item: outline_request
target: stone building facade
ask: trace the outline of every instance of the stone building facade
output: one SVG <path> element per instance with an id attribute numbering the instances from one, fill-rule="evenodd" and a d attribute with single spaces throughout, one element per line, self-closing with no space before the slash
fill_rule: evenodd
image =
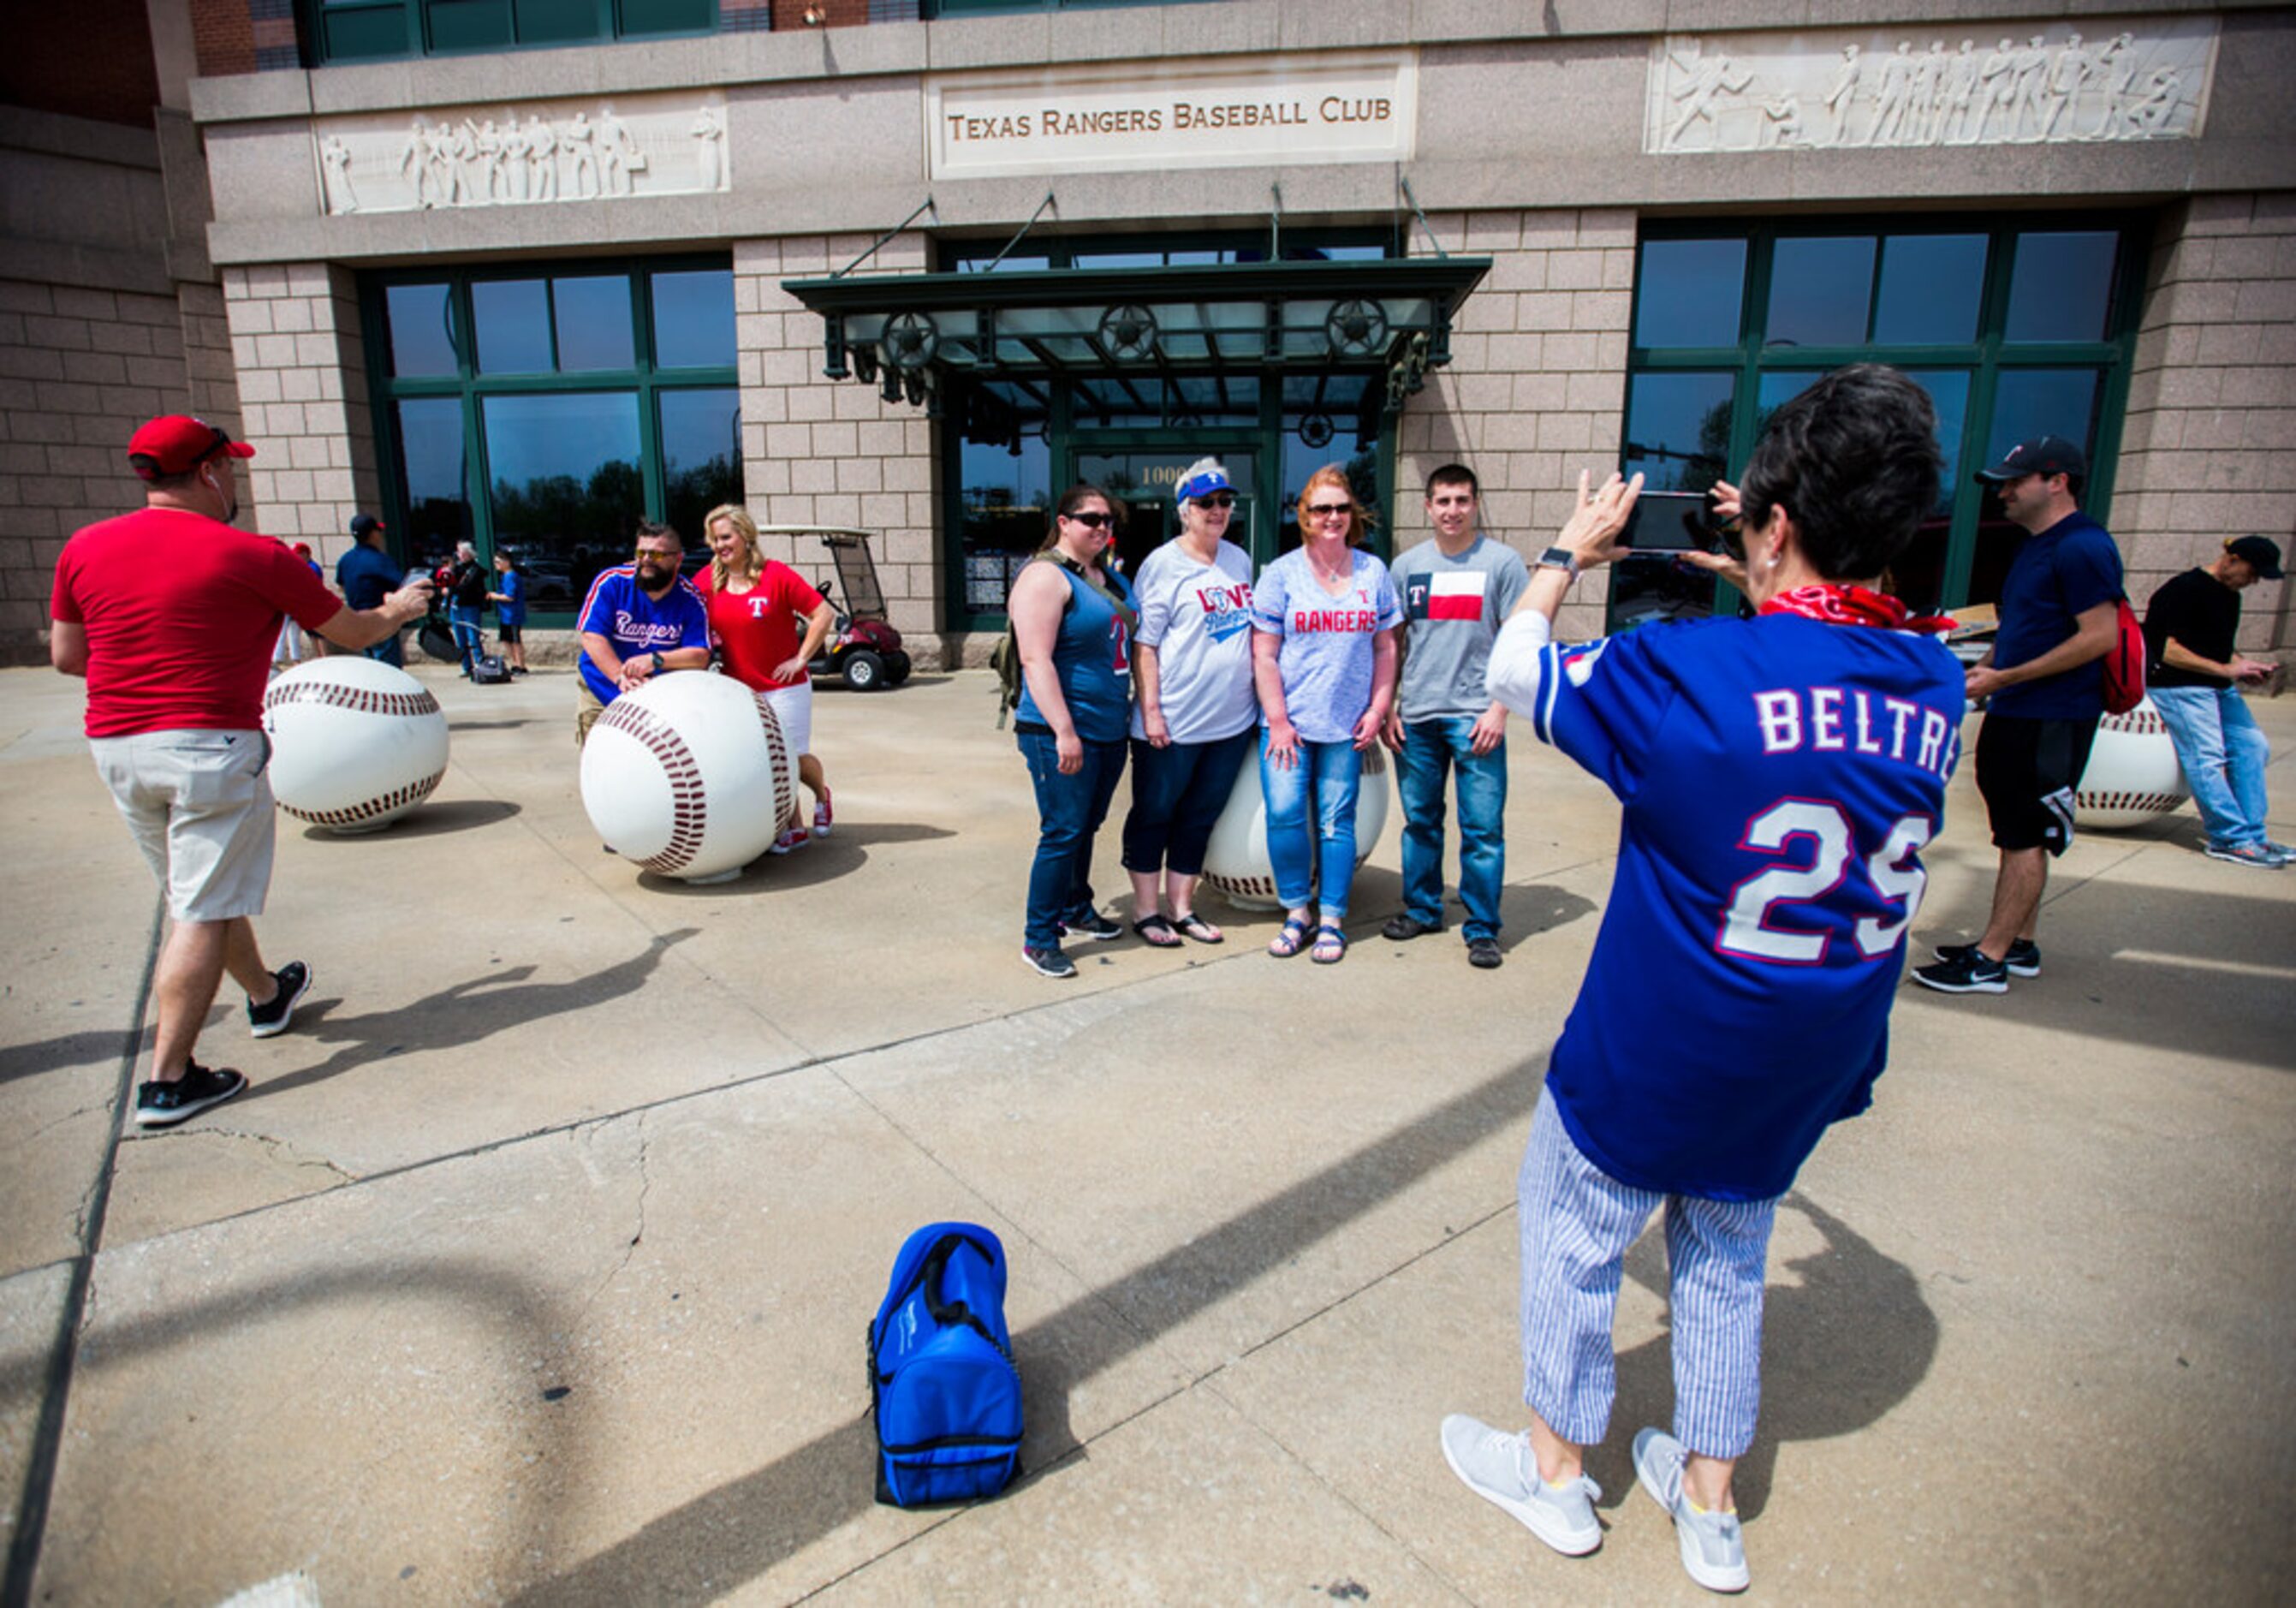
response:
<path id="1" fill-rule="evenodd" d="M 1425 533 L 1417 488 L 1429 468 L 1461 457 L 1481 474 L 1488 527 L 1534 554 L 1567 513 L 1579 469 L 1639 468 L 1690 490 L 1734 466 L 1765 410 L 1826 364 L 1879 355 L 1934 382 L 1957 473 L 1911 582 L 1948 607 L 1987 601 L 2002 562 L 2001 526 L 1965 474 L 2013 428 L 2082 435 L 2099 456 L 2092 497 L 2121 543 L 2136 598 L 2236 534 L 2296 530 L 2296 25 L 2270 5 L 1881 4 L 1824 21 L 1779 0 L 1556 8 L 1461 0 L 1339 7 L 1303 0 L 1063 7 L 1056 0 L 705 5 L 701 28 L 547 48 L 428 49 L 429 0 L 403 0 L 406 47 L 325 35 L 326 13 L 257 0 L 150 0 L 157 113 L 151 126 L 1 119 L 14 197 L 102 182 L 139 220 L 92 276 L 92 241 L 12 242 L 0 275 L 4 643 L 36 653 L 47 567 L 70 529 L 127 500 L 117 448 L 144 413 L 191 406 L 257 443 L 248 512 L 261 529 L 339 554 L 354 512 L 381 510 L 408 548 L 455 531 L 539 554 L 575 587 L 606 545 L 536 525 L 521 497 L 588 431 L 612 475 L 570 521 L 657 517 L 731 485 L 767 524 L 866 529 L 892 618 L 925 665 L 979 660 L 998 626 L 997 586 L 1054 480 L 1097 464 L 1149 528 L 1168 514 L 1168 460 L 1205 440 L 1250 464 L 1258 557 L 1289 539 L 1282 506 L 1317 456 L 1353 460 L 1396 547 Z M 1576 636 L 1720 605 L 1652 566 L 1581 584 L 1562 622 Z M 639 355 L 595 382 L 568 359 L 577 297 L 627 275 Z M 642 349 L 676 316 L 678 275 L 727 277 L 721 345 L 685 370 Z M 539 371 L 496 379 L 479 349 L 528 299 L 556 323 Z M 2249 594 L 2242 646 L 2267 655 L 2290 646 L 2288 587 Z M 721 463 L 678 444 L 671 406 L 735 420 Z M 424 371 L 401 348 L 419 304 L 453 349 Z M 778 554 L 819 570 L 819 545 L 787 536 Z M 1969 268 L 1964 314 L 1946 293 L 1954 261 Z"/>

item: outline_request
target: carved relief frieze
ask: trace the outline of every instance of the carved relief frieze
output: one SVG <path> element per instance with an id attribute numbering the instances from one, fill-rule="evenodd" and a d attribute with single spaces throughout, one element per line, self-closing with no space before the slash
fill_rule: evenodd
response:
<path id="1" fill-rule="evenodd" d="M 315 119 L 313 135 L 324 213 L 332 216 L 616 201 L 636 196 L 722 192 L 731 185 L 723 98 L 658 94 Z"/>
<path id="2" fill-rule="evenodd" d="M 1654 45 L 1647 78 L 1644 150 L 1652 154 L 1804 149 L 1928 148 L 2194 138 L 2201 132 L 2218 33 L 2214 18 L 2161 20 L 2107 29 L 2051 24 L 2004 25 L 1993 38 L 1958 29 L 1802 32 L 1667 37 Z"/>

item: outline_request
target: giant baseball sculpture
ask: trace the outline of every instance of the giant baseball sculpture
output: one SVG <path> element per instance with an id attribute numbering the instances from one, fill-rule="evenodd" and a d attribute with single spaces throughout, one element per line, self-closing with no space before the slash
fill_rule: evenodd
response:
<path id="1" fill-rule="evenodd" d="M 580 791 L 588 817 L 606 844 L 643 869 L 700 884 L 732 881 L 797 817 L 795 756 L 789 752 L 778 719 L 762 699 L 730 677 L 687 670 L 659 676 L 616 699 L 594 724 L 580 759 Z"/>
<path id="2" fill-rule="evenodd" d="M 270 683 L 264 695 L 262 725 L 273 749 L 268 773 L 277 806 L 296 818 L 346 834 L 377 830 L 413 810 L 429 797 L 443 775 L 448 754 L 448 723 L 432 694 L 405 670 L 362 657 L 340 656 L 315 660 L 285 671 Z"/>
<path id="3" fill-rule="evenodd" d="M 1257 758 L 1242 766 L 1229 800 L 1215 825 L 1206 849 L 1204 880 L 1235 907 L 1251 910 L 1281 909 L 1267 845 L 1267 821 Z M 1384 751 L 1375 745 L 1364 752 L 1357 821 L 1357 866 L 1365 863 L 1384 827 L 1390 808 L 1391 783 Z"/>

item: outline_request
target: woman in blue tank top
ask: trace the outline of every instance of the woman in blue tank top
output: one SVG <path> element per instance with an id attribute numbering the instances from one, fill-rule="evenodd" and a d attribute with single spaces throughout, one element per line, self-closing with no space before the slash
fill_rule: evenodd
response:
<path id="1" fill-rule="evenodd" d="M 1103 940 L 1121 935 L 1122 927 L 1096 910 L 1089 877 L 1094 841 L 1124 767 L 1130 722 L 1130 640 L 1138 618 L 1129 586 L 1103 562 L 1114 539 L 1111 503 L 1098 487 L 1078 484 L 1063 494 L 1045 546 L 1015 581 L 1007 603 L 1024 683 L 1014 717 L 1018 744 L 1028 763 L 1040 812 L 1040 838 L 1029 878 L 1021 957 L 1046 977 L 1073 977 L 1076 969 L 1061 947 L 1063 936 Z"/>

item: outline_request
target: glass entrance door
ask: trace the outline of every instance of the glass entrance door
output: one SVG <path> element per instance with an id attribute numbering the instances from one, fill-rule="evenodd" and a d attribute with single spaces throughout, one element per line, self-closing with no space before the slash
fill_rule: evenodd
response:
<path id="1" fill-rule="evenodd" d="M 1226 537 L 1251 555 L 1255 571 L 1275 557 L 1275 533 L 1259 494 L 1258 472 L 1262 457 L 1257 435 L 1201 431 L 1109 432 L 1078 431 L 1070 437 L 1070 472 L 1062 483 L 1088 482 L 1103 487 L 1116 505 L 1120 521 L 1117 547 L 1126 574 L 1135 574 L 1150 552 L 1178 532 L 1176 488 L 1190 465 L 1206 455 L 1220 459 L 1238 496 Z"/>

